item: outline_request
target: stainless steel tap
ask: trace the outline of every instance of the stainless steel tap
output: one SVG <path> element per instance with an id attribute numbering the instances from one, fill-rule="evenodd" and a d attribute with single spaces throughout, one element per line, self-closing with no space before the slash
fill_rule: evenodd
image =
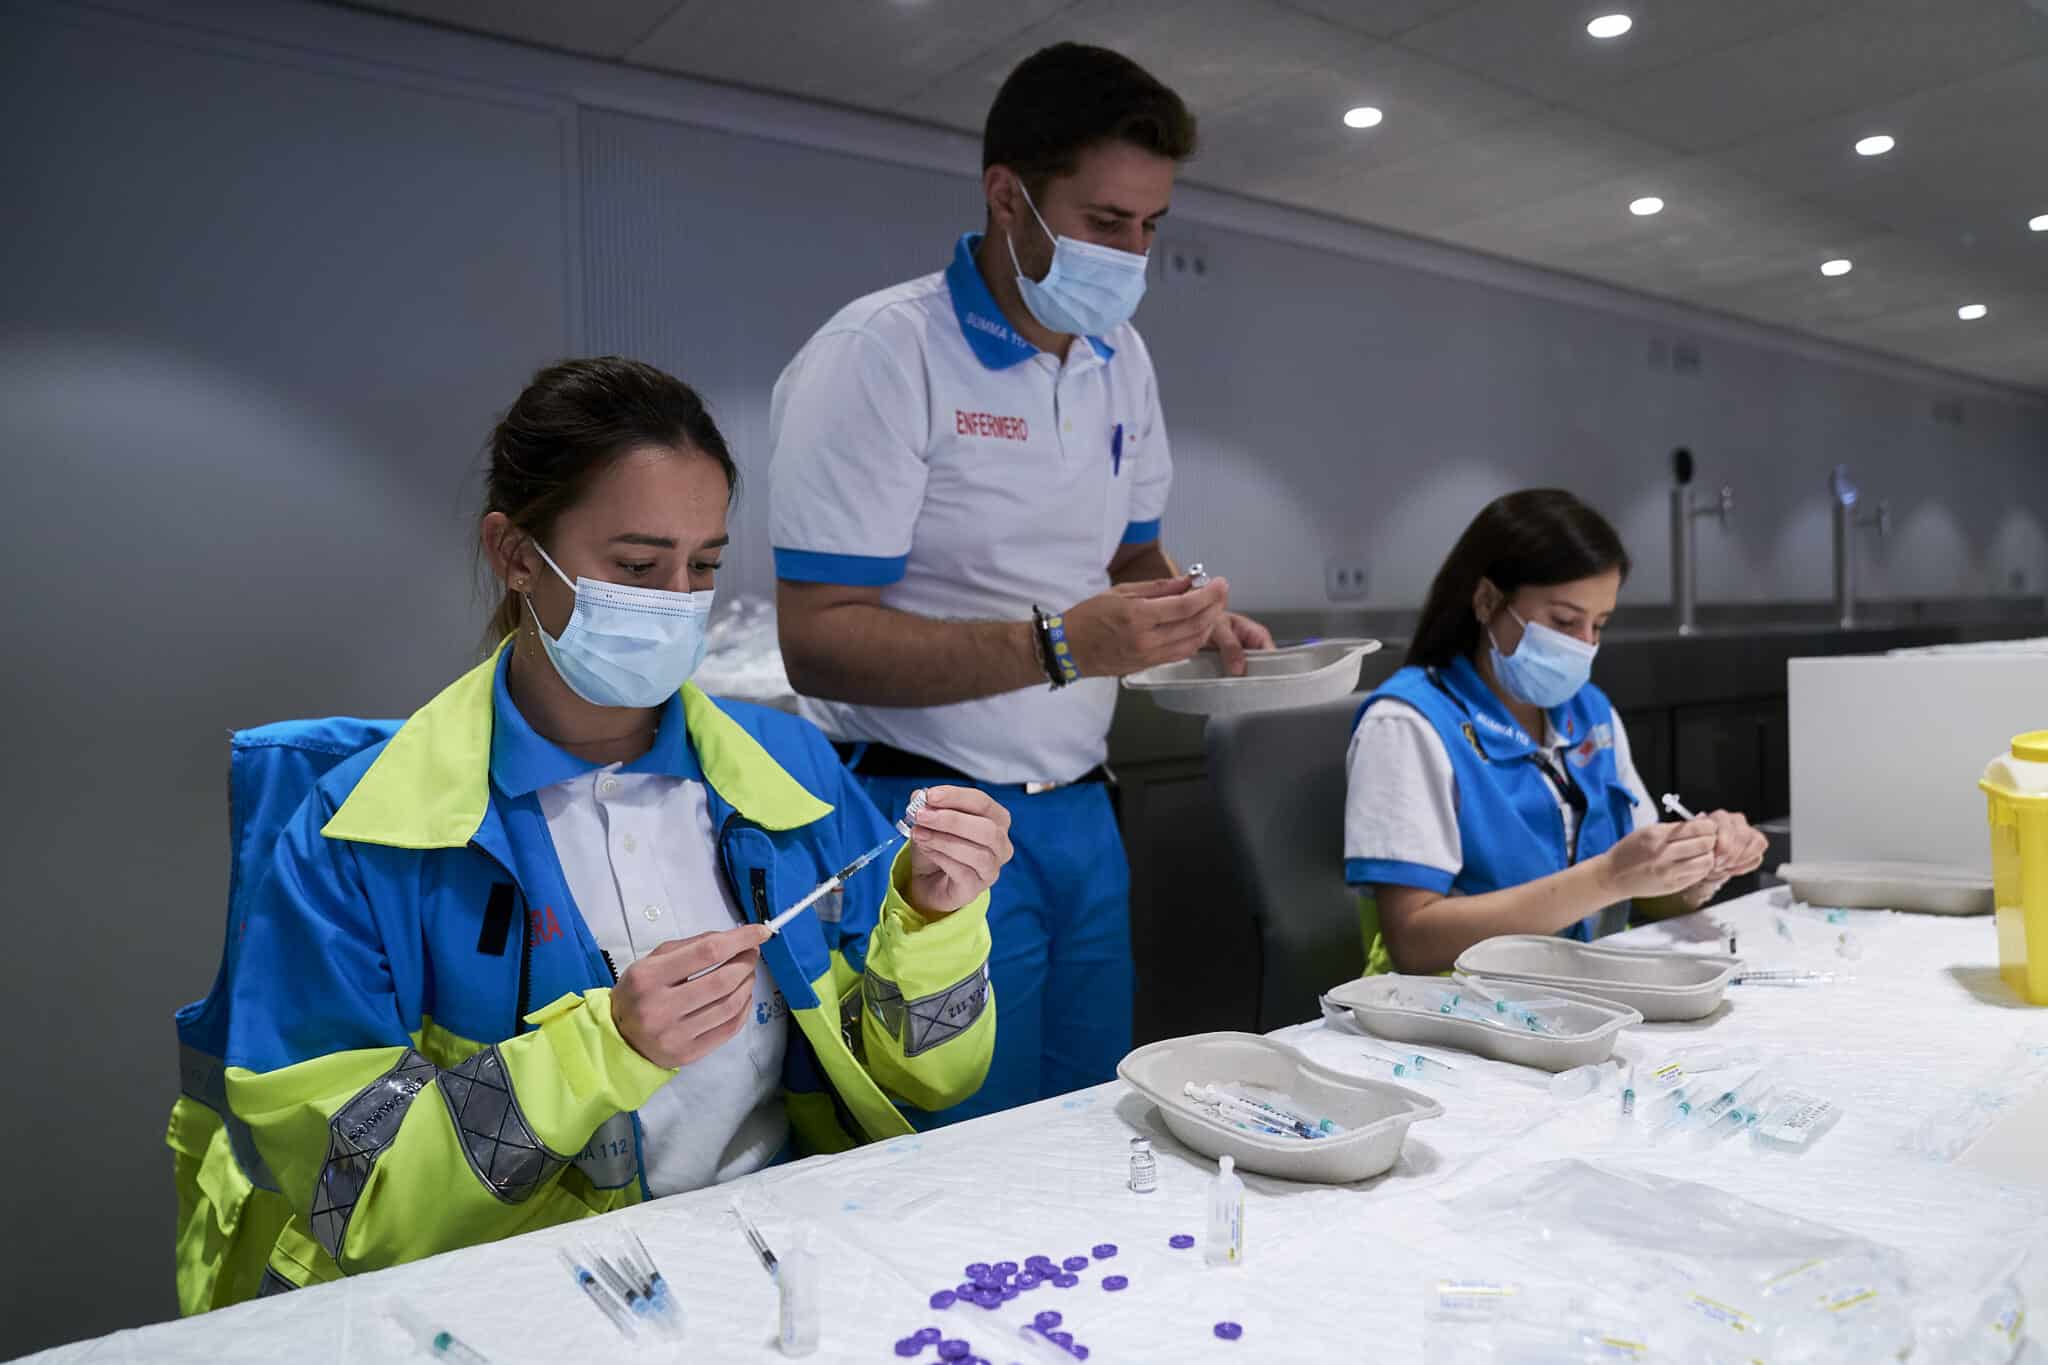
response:
<path id="1" fill-rule="evenodd" d="M 1724 485 L 1715 499 L 1702 503 L 1696 502 L 1690 485 L 1693 474 L 1693 459 L 1689 450 L 1682 448 L 1673 454 L 1677 484 L 1671 489 L 1670 502 L 1672 596 L 1676 614 L 1678 631 L 1683 635 L 1696 631 L 1697 593 L 1696 545 L 1695 521 L 1700 518 L 1717 517 L 1725 528 L 1734 503 L 1732 487 Z"/>
<path id="2" fill-rule="evenodd" d="M 1891 519 L 1888 500 L 1880 500 L 1869 510 L 1859 512 L 1861 496 L 1845 465 L 1837 465 L 1830 476 L 1829 485 L 1832 504 L 1834 593 L 1838 623 L 1845 629 L 1857 625 L 1855 533 L 1858 528 L 1874 528 L 1880 539 L 1889 535 Z"/>

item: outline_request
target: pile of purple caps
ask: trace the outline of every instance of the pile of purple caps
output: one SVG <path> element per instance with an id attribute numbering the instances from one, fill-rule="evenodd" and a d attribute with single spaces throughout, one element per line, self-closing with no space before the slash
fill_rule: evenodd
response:
<path id="1" fill-rule="evenodd" d="M 933 1292 L 928 1303 L 935 1309 L 949 1308 L 958 1303 L 971 1303 L 988 1310 L 1048 1284 L 1061 1290 L 1078 1286 L 1081 1272 L 1090 1266 L 1091 1256 L 1076 1254 L 1057 1262 L 1046 1254 L 1029 1255 L 1022 1264 L 1012 1260 L 971 1263 L 964 1268 L 965 1279 L 954 1287 Z M 1098 1262 L 1115 1256 L 1119 1248 L 1106 1242 L 1092 1247 L 1092 1259 Z"/>
<path id="2" fill-rule="evenodd" d="M 1078 1360 L 1087 1360 L 1091 1350 L 1074 1339 L 1072 1333 L 1061 1330 L 1062 1316 L 1058 1311 L 1048 1310 L 1036 1314 L 1030 1328 L 1024 1330 L 1036 1333 Z"/>

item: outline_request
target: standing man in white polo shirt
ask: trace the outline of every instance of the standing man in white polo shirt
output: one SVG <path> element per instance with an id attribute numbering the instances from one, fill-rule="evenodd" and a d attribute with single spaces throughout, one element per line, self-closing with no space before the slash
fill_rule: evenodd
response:
<path id="1" fill-rule="evenodd" d="M 1241 673 L 1244 649 L 1272 647 L 1265 628 L 1229 612 L 1222 578 L 1198 586 L 1171 563 L 1159 539 L 1172 470 L 1152 365 L 1130 318 L 1144 289 L 1146 256 L 1196 127 L 1180 98 L 1128 59 L 1100 48 L 1061 43 L 1030 56 L 1010 74 L 988 114 L 983 148 L 987 233 L 963 235 L 948 269 L 853 302 L 812 337 L 778 380 L 771 409 L 771 508 L 782 652 L 806 714 L 833 736 L 884 810 L 936 779 L 973 781 L 1010 809 L 1016 857 L 993 893 L 991 971 L 998 1014 L 995 1062 L 979 1094 L 940 1121 L 985 1113 L 1109 1079 L 1130 1042 L 1132 995 L 1127 866 L 1102 767 L 1118 676 L 1215 647 Z"/>

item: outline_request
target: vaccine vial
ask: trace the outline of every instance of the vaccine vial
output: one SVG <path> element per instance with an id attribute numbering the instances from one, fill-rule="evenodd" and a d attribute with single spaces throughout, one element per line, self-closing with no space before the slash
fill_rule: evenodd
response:
<path id="1" fill-rule="evenodd" d="M 1129 1188 L 1136 1193 L 1145 1194 L 1153 1192 L 1157 1189 L 1157 1172 L 1156 1161 L 1147 1138 L 1139 1137 L 1130 1140 L 1130 1157 Z"/>
<path id="2" fill-rule="evenodd" d="M 776 1345 L 783 1356 L 796 1357 L 809 1356 L 818 1350 L 820 1333 L 820 1310 L 817 1260 L 810 1244 L 808 1229 L 800 1228 L 791 1247 L 779 1258 L 776 1276 L 779 1304 Z"/>

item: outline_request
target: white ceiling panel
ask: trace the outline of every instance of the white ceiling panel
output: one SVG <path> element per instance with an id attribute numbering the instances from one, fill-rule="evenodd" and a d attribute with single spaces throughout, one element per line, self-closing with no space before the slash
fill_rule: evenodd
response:
<path id="1" fill-rule="evenodd" d="M 1852 8 L 1854 0 L 1608 0 L 1483 0 L 1402 34 L 1400 44 L 1507 86 L 1551 99 L 1564 99 L 1590 86 L 1634 81 L 1644 73 L 1689 62 Z M 1627 11 L 1635 22 L 1629 32 L 1618 40 L 1592 40 L 1584 29 L 1589 17 L 1617 11 Z"/>
<path id="2" fill-rule="evenodd" d="M 486 6 L 474 0 L 361 0 L 353 5 L 593 56 L 620 58 L 677 7 L 681 0 L 577 0 L 573 5 L 554 0 L 493 0 Z"/>
<path id="3" fill-rule="evenodd" d="M 1628 176 L 1671 160 L 1666 149 L 1562 110 L 1541 110 L 1530 116 L 1513 118 L 1424 151 L 1340 175 L 1325 173 L 1275 182 L 1273 192 L 1299 203 L 1304 195 L 1325 212 L 1419 233 L 1438 233 L 1447 227 L 1508 213 L 1526 204 Z"/>
<path id="4" fill-rule="evenodd" d="M 1628 81 L 1584 87 L 1562 98 L 1567 105 L 1677 148 L 1694 151 L 1740 143 L 1773 129 L 1839 116 L 1972 76 L 2048 51 L 2048 17 L 2009 0 L 1864 0 L 1855 8 L 1673 66 L 1660 67 Z"/>
<path id="5" fill-rule="evenodd" d="M 891 106 L 931 82 L 932 74 L 968 62 L 1014 35 L 1073 5 L 1074 0 L 947 0 L 943 17 L 932 6 L 884 0 L 846 0 L 836 4 L 814 0 L 687 0 L 625 55 L 628 62 L 729 83 L 798 94 L 869 109 Z"/>
<path id="6" fill-rule="evenodd" d="M 1394 37 L 1438 17 L 1473 5 L 1476 0 L 1283 0 L 1289 7 L 1324 19 L 1332 23 L 1372 37 Z"/>

